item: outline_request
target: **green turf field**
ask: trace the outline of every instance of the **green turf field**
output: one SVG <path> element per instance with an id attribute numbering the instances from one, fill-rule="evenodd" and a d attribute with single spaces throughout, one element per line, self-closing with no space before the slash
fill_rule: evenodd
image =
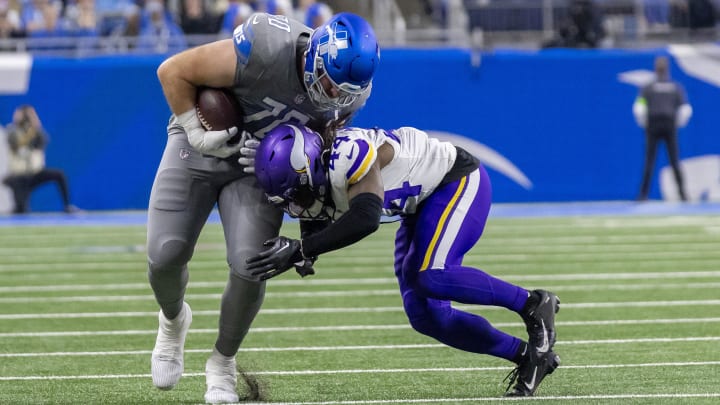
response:
<path id="1" fill-rule="evenodd" d="M 572 404 L 720 404 L 720 216 L 672 216 L 533 218 L 491 218 L 484 236 L 464 262 L 524 287 L 551 289 L 563 301 L 557 318 L 558 340 L 555 350 L 562 358 L 562 366 L 544 381 L 532 402 Z M 227 275 L 221 229 L 216 223 L 207 225 L 191 265 L 187 300 L 193 308 L 194 320 L 186 342 L 185 375 L 175 390 L 162 392 L 152 386 L 149 363 L 157 326 L 157 307 L 146 279 L 144 226 L 0 227 L 0 404 L 156 404 L 203 403 L 204 364 L 215 339 L 220 295 Z M 394 224 L 385 225 L 367 241 L 325 256 L 316 264 L 317 276 L 302 280 L 292 271 L 270 280 L 265 303 L 238 355 L 238 363 L 258 381 L 263 401 L 305 404 L 434 404 L 503 403 L 504 378 L 513 367 L 506 361 L 447 348 L 411 329 L 405 318 L 391 268 Z M 458 306 L 486 317 L 503 330 L 526 337 L 519 316 L 500 308 Z M 286 224 L 285 233 L 295 236 L 297 224 Z"/>

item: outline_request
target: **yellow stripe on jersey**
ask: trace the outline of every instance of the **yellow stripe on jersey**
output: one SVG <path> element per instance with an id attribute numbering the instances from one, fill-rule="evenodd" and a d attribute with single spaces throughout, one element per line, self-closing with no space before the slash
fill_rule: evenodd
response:
<path id="1" fill-rule="evenodd" d="M 351 185 L 357 183 L 360 179 L 366 175 L 369 170 L 370 165 L 374 162 L 377 153 L 375 148 L 370 144 L 366 155 L 358 169 L 349 177 L 348 184 Z"/>
<path id="2" fill-rule="evenodd" d="M 449 203 L 446 207 L 441 216 L 425 255 L 425 256 L 419 271 L 422 271 L 427 269 L 445 224 L 450 214 L 455 207 L 460 196 L 465 188 L 467 180 L 467 176 L 465 176 L 460 179 L 460 183 L 458 188 Z"/>

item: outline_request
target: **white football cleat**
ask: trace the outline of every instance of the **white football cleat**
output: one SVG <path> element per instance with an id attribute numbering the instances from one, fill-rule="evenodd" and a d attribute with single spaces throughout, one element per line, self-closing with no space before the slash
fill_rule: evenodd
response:
<path id="1" fill-rule="evenodd" d="M 192 321 L 192 314 L 190 306 L 184 301 L 182 309 L 176 318 L 172 320 L 168 320 L 160 310 L 158 317 L 159 321 L 158 334 L 151 358 L 151 371 L 153 383 L 158 389 L 165 390 L 170 390 L 177 384 L 181 377 L 184 369 L 184 345 L 186 336 Z"/>
<path id="2" fill-rule="evenodd" d="M 207 390 L 204 397 L 206 403 L 214 404 L 231 403 L 235 403 L 239 402 L 239 397 L 236 391 L 237 379 L 236 361 L 234 356 L 230 357 L 225 356 L 220 353 L 214 348 L 212 354 L 205 364 Z"/>

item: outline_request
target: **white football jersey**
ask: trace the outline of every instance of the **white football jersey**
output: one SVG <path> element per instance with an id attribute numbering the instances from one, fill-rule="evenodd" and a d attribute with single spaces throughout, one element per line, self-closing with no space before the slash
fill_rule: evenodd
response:
<path id="1" fill-rule="evenodd" d="M 384 187 L 383 215 L 390 216 L 414 213 L 418 204 L 434 191 L 455 163 L 457 152 L 455 146 L 450 143 L 431 138 L 423 131 L 409 126 L 393 130 L 348 128 L 338 131 L 332 147 L 328 167 L 331 186 L 331 196 L 336 208 L 335 220 L 349 209 L 348 188 L 363 178 L 377 158 L 377 151 L 381 145 L 388 143 L 394 148 L 394 158 L 380 171 Z"/>

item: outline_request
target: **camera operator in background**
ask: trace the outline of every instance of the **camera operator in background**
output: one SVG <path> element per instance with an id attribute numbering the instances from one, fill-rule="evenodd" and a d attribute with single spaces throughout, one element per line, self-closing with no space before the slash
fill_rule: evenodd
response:
<path id="1" fill-rule="evenodd" d="M 65 212 L 71 213 L 79 210 L 70 203 L 67 181 L 64 174 L 60 169 L 45 168 L 45 150 L 49 140 L 48 136 L 43 128 L 36 111 L 31 105 L 21 105 L 14 110 L 12 123 L 7 126 L 7 138 L 9 153 L 8 166 L 8 174 L 2 182 L 13 191 L 14 205 L 13 214 L 27 213 L 31 210 L 29 206 L 31 193 L 38 187 L 43 184 L 51 181 L 56 183 L 60 192 Z"/>

